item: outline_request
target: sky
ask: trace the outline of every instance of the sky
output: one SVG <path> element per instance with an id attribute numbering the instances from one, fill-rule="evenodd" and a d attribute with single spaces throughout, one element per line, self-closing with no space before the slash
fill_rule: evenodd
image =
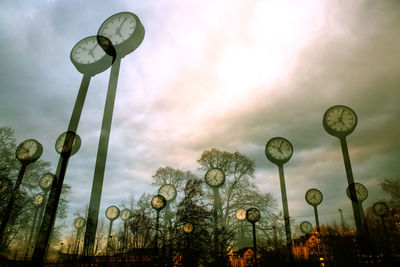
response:
<path id="1" fill-rule="evenodd" d="M 324 201 L 318 206 L 321 225 L 339 220 L 338 207 L 343 210 L 346 222 L 352 223 L 351 204 L 345 194 L 347 183 L 339 140 L 325 132 L 322 126 L 323 113 L 331 106 L 339 104 L 351 107 L 358 115 L 358 126 L 347 139 L 355 181 L 364 184 L 369 192 L 364 208 L 386 197 L 379 185 L 385 178 L 399 177 L 400 139 L 399 117 L 400 113 L 400 62 L 397 57 L 400 53 L 400 2 L 395 0 L 380 1 L 368 0 L 308 0 L 292 1 L 240 0 L 198 1 L 159 0 L 71 1 L 41 0 L 30 2 L 18 0 L 2 0 L 0 5 L 0 125 L 14 128 L 18 143 L 31 138 L 38 140 L 44 147 L 43 160 L 51 162 L 54 172 L 59 158 L 53 146 L 58 136 L 66 130 L 82 77 L 69 60 L 71 48 L 80 40 L 96 33 L 102 22 L 114 13 L 128 11 L 135 13 L 143 23 L 146 33 L 143 42 L 137 50 L 122 59 L 112 125 L 100 212 L 101 217 L 108 206 L 120 203 L 132 194 L 137 199 L 144 193 L 156 194 L 157 188 L 151 185 L 153 175 L 158 168 L 168 166 L 203 176 L 197 162 L 203 151 L 215 148 L 232 152 L 238 151 L 256 162 L 254 181 L 262 193 L 270 192 L 276 197 L 281 210 L 281 199 L 278 170 L 264 155 L 265 144 L 271 137 L 282 136 L 289 140 L 294 148 L 293 158 L 284 165 L 289 211 L 296 225 L 307 219 L 314 224 L 313 209 L 304 200 L 305 191 L 317 187 L 324 195 Z M 65 182 L 72 186 L 69 214 L 89 203 L 91 188 L 109 74 L 108 70 L 92 78 L 78 129 L 82 142 L 81 150 L 71 158 Z M 70 216 L 65 222 L 72 229 L 74 217 Z"/>

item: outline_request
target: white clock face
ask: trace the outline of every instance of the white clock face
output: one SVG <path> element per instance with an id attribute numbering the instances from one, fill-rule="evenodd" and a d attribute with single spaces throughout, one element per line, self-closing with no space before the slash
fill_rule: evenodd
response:
<path id="1" fill-rule="evenodd" d="M 266 146 L 266 154 L 268 154 L 274 159 L 280 161 L 284 161 L 288 159 L 292 156 L 293 152 L 293 150 L 292 146 L 289 142 L 289 141 L 281 137 L 276 137 L 269 140 Z"/>
<path id="2" fill-rule="evenodd" d="M 359 183 L 354 183 L 355 188 L 356 192 L 356 196 L 358 201 L 362 202 L 368 198 L 368 192 L 367 188 L 363 185 Z M 346 189 L 346 193 L 349 199 L 351 199 L 349 187 Z"/>
<path id="3" fill-rule="evenodd" d="M 120 211 L 118 207 L 114 206 L 111 206 L 107 208 L 106 213 L 106 217 L 111 220 L 113 220 L 117 218 L 118 218 L 118 217 L 120 213 Z"/>
<path id="4" fill-rule="evenodd" d="M 318 205 L 322 202 L 323 198 L 323 196 L 321 192 L 317 189 L 313 188 L 314 189 L 309 189 L 306 193 L 305 198 L 308 204 L 309 203 L 311 205 Z"/>
<path id="5" fill-rule="evenodd" d="M 74 224 L 75 228 L 79 229 L 83 227 L 84 226 L 86 222 L 84 218 L 80 217 L 79 216 L 76 220 L 75 218 Z"/>
<path id="6" fill-rule="evenodd" d="M 111 40 L 111 41 L 114 46 L 122 43 L 128 39 L 134 32 L 136 27 L 136 20 L 134 16 L 129 13 L 122 12 L 112 16 L 105 21 L 100 28 L 98 34 L 106 37 Z"/>
<path id="7" fill-rule="evenodd" d="M 120 216 L 122 220 L 128 220 L 130 217 L 131 219 L 132 213 L 129 209 L 125 209 L 121 211 L 121 215 Z"/>
<path id="8" fill-rule="evenodd" d="M 193 225 L 190 223 L 186 223 L 184 226 L 184 232 L 189 233 L 191 233 L 193 230 Z"/>
<path id="9" fill-rule="evenodd" d="M 42 204 L 43 200 L 43 195 L 41 194 L 36 194 L 33 199 L 32 203 L 36 206 L 38 206 Z"/>
<path id="10" fill-rule="evenodd" d="M 29 160 L 33 157 L 38 149 L 38 146 L 36 141 L 32 139 L 30 139 L 21 143 L 18 147 L 16 153 L 17 158 L 22 161 Z"/>
<path id="11" fill-rule="evenodd" d="M 161 186 L 158 192 L 159 194 L 164 196 L 167 201 L 171 201 L 175 199 L 176 195 L 176 190 L 174 186 L 170 184 L 166 184 L 162 186 Z"/>
<path id="12" fill-rule="evenodd" d="M 77 62 L 81 64 L 91 64 L 98 61 L 104 57 L 105 53 L 103 49 L 99 46 L 96 36 L 93 36 L 86 38 L 78 42 L 72 50 L 72 58 Z"/>
<path id="13" fill-rule="evenodd" d="M 260 213 L 258 209 L 256 208 L 251 208 L 246 211 L 246 218 L 249 222 L 253 223 L 257 222 L 260 218 Z"/>
<path id="14" fill-rule="evenodd" d="M 151 203 L 152 207 L 157 210 L 160 210 L 164 208 L 166 204 L 166 200 L 164 196 L 160 195 L 157 195 L 152 198 Z"/>
<path id="15" fill-rule="evenodd" d="M 345 106 L 337 105 L 339 106 L 334 106 L 328 109 L 325 114 L 324 119 L 327 126 L 331 129 L 337 132 L 347 132 L 352 131 L 355 126 L 357 122 L 357 119 L 355 113 L 349 108 Z"/>
<path id="16" fill-rule="evenodd" d="M 212 187 L 218 187 L 223 185 L 225 181 L 225 175 L 224 173 L 221 169 L 215 168 L 208 170 L 205 176 L 205 180 L 208 185 Z"/>
<path id="17" fill-rule="evenodd" d="M 383 202 L 376 202 L 373 206 L 373 210 L 376 215 L 381 216 L 386 216 L 389 212 L 389 208 L 387 204 Z"/>
<path id="18" fill-rule="evenodd" d="M 300 229 L 303 233 L 308 234 L 312 231 L 313 227 L 311 223 L 307 221 L 303 221 L 300 225 Z"/>
<path id="19" fill-rule="evenodd" d="M 54 175 L 50 173 L 47 173 L 43 175 L 40 181 L 39 186 L 44 190 L 45 190 L 49 189 L 53 181 L 54 177 Z"/>
<path id="20" fill-rule="evenodd" d="M 239 209 L 237 209 L 235 213 L 235 217 L 239 220 L 243 220 L 246 219 L 246 210 L 241 208 Z"/>

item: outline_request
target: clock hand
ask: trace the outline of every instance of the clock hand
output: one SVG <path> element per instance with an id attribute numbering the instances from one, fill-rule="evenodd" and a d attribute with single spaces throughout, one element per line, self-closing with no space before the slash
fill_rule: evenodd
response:
<path id="1" fill-rule="evenodd" d="M 121 38 L 122 36 L 120 32 L 121 28 L 127 19 L 126 17 L 125 17 L 120 25 L 116 30 L 116 34 L 120 35 Z"/>

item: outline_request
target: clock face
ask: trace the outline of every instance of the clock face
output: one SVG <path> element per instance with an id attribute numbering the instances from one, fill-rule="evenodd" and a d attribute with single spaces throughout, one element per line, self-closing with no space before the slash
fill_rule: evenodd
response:
<path id="1" fill-rule="evenodd" d="M 33 139 L 28 139 L 23 142 L 17 147 L 16 154 L 17 159 L 23 163 L 31 163 L 37 160 L 41 155 L 43 151 L 43 147 L 40 143 Z"/>
<path id="2" fill-rule="evenodd" d="M 96 36 L 90 36 L 78 42 L 73 48 L 71 52 L 71 59 L 81 64 L 91 64 L 96 62 L 102 59 L 106 54 L 103 49 L 99 46 Z"/>
<path id="3" fill-rule="evenodd" d="M 251 208 L 246 211 L 246 218 L 250 223 L 254 223 L 258 221 L 259 221 L 260 217 L 260 211 L 256 208 Z"/>
<path id="4" fill-rule="evenodd" d="M 1 196 L 3 193 L 4 195 L 8 193 L 12 190 L 13 184 L 11 180 L 5 177 L 1 177 L 3 178 L 0 178 L 0 192 Z"/>
<path id="5" fill-rule="evenodd" d="M 191 223 L 187 223 L 183 226 L 185 227 L 183 228 L 185 233 L 191 233 L 193 230 L 193 225 Z"/>
<path id="6" fill-rule="evenodd" d="M 86 220 L 84 218 L 80 217 L 79 217 L 75 219 L 74 224 L 75 228 L 79 229 L 85 226 L 86 222 Z"/>
<path id="7" fill-rule="evenodd" d="M 312 231 L 313 227 L 311 223 L 307 221 L 303 221 L 300 225 L 300 229 L 304 234 L 308 234 Z"/>
<path id="8" fill-rule="evenodd" d="M 225 175 L 223 171 L 221 169 L 217 168 L 212 168 L 207 171 L 205 175 L 205 180 L 208 185 L 215 188 L 219 187 L 223 185 L 225 181 Z"/>
<path id="9" fill-rule="evenodd" d="M 354 129 L 357 123 L 357 117 L 355 113 L 351 108 L 341 105 L 337 105 L 329 108 L 325 113 L 323 119 L 323 125 L 326 131 L 330 134 L 338 137 L 342 137 L 347 135 L 351 133 Z"/>
<path id="10" fill-rule="evenodd" d="M 33 197 L 32 204 L 33 202 L 34 206 L 38 206 L 42 204 L 44 196 L 43 198 L 43 194 L 39 194 L 41 193 L 37 194 Z"/>
<path id="11" fill-rule="evenodd" d="M 114 220 L 118 218 L 120 213 L 120 211 L 118 207 L 115 206 L 111 206 L 107 208 L 105 213 L 107 218 L 111 220 Z"/>
<path id="12" fill-rule="evenodd" d="M 71 131 L 68 131 L 63 133 L 58 137 L 56 141 L 55 148 L 58 154 L 65 155 L 69 153 L 70 153 L 70 156 L 74 155 L 79 149 L 81 144 L 81 141 L 80 136 Z"/>
<path id="13" fill-rule="evenodd" d="M 173 201 L 176 197 L 177 193 L 175 187 L 171 184 L 165 184 L 159 188 L 158 194 L 163 195 L 168 202 L 169 202 Z"/>
<path id="14" fill-rule="evenodd" d="M 355 188 L 356 192 L 357 200 L 361 202 L 362 202 L 368 198 L 368 191 L 366 187 L 362 184 L 358 183 L 354 183 Z M 347 187 L 346 192 L 347 195 L 349 199 L 351 199 L 349 187 Z"/>
<path id="15" fill-rule="evenodd" d="M 156 195 L 152 198 L 151 203 L 152 207 L 157 210 L 161 210 L 165 207 L 166 203 L 166 200 L 164 196 L 160 195 Z"/>
<path id="16" fill-rule="evenodd" d="M 317 189 L 313 188 L 307 191 L 305 195 L 305 199 L 307 203 L 314 206 L 318 205 L 322 202 L 323 198 L 323 196 L 321 192 Z"/>
<path id="17" fill-rule="evenodd" d="M 239 209 L 237 209 L 235 213 L 235 217 L 239 220 L 243 220 L 246 219 L 246 210 L 241 208 Z"/>
<path id="18" fill-rule="evenodd" d="M 291 157 L 293 153 L 293 148 L 291 144 L 287 139 L 280 137 L 274 137 L 267 142 L 265 150 L 265 154 L 267 158 L 267 159 L 276 164 L 282 164 L 288 162 Z"/>
<path id="19" fill-rule="evenodd" d="M 100 28 L 98 34 L 106 37 L 110 39 L 113 45 L 118 45 L 129 39 L 130 36 L 134 33 L 136 26 L 136 20 L 134 16 L 130 13 L 126 12 L 122 12 L 114 15 L 107 19 Z"/>
<path id="20" fill-rule="evenodd" d="M 372 208 L 374 213 L 378 216 L 386 216 L 389 212 L 389 208 L 387 204 L 383 202 L 376 202 L 373 206 Z"/>
<path id="21" fill-rule="evenodd" d="M 123 209 L 125 210 L 122 210 L 120 215 L 121 219 L 125 221 L 131 218 L 132 214 L 131 210 L 127 209 Z"/>
<path id="22" fill-rule="evenodd" d="M 54 174 L 50 173 L 45 173 L 42 177 L 39 183 L 39 187 L 40 186 L 42 190 L 47 191 L 49 190 L 51 186 L 54 179 Z"/>

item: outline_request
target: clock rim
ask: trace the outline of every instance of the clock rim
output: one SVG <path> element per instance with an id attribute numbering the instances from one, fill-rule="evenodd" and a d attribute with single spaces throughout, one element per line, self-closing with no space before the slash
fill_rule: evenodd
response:
<path id="1" fill-rule="evenodd" d="M 270 138 L 265 147 L 265 155 L 269 161 L 279 166 L 284 164 L 288 162 L 291 158 L 293 156 L 293 152 L 294 152 L 293 146 L 289 140 L 285 138 L 280 136 L 275 136 L 277 137 Z M 277 159 L 275 158 L 269 153 L 268 148 L 269 144 L 275 139 L 282 139 L 287 142 L 290 145 L 291 149 L 291 153 L 289 157 L 285 159 Z"/>
<path id="2" fill-rule="evenodd" d="M 220 168 L 218 167 L 214 167 L 216 168 L 212 168 L 208 169 L 206 173 L 205 174 L 204 178 L 207 185 L 213 188 L 218 188 L 224 185 L 226 180 L 226 176 L 224 171 Z M 207 175 L 211 170 L 215 170 L 214 169 L 221 171 L 223 175 L 223 178 L 221 182 L 217 185 L 211 185 L 207 180 Z"/>
<path id="3" fill-rule="evenodd" d="M 101 35 L 100 32 L 105 23 L 115 17 L 123 14 L 133 16 L 136 22 L 136 26 L 133 32 L 129 37 L 128 39 L 119 44 L 114 45 L 115 51 L 116 49 L 117 58 L 122 58 L 136 50 L 139 47 L 143 40 L 145 35 L 145 30 L 143 25 L 137 15 L 131 12 L 127 11 L 123 11 L 114 14 L 109 17 L 103 21 L 103 22 L 100 26 L 97 32 L 98 35 Z"/>
<path id="4" fill-rule="evenodd" d="M 118 207 L 114 205 L 109 206 L 106 210 L 105 213 L 106 218 L 112 221 L 117 219 L 120 215 L 120 211 Z M 111 208 L 114 207 L 116 208 L 118 212 L 115 218 L 109 218 L 107 215 L 107 210 L 109 210 Z"/>
<path id="5" fill-rule="evenodd" d="M 43 146 L 37 140 L 33 139 L 27 139 L 20 143 L 17 148 L 15 153 L 16 157 L 23 165 L 27 165 L 36 161 L 40 158 L 43 152 Z M 20 159 L 18 156 L 18 150 L 25 142 L 29 142 L 27 141 L 33 141 L 36 143 L 37 147 L 37 148 L 34 154 L 26 159 Z"/>
<path id="6" fill-rule="evenodd" d="M 152 208 L 158 211 L 162 210 L 166 206 L 167 202 L 164 196 L 163 196 L 159 194 L 158 194 L 154 196 L 153 197 L 151 200 L 151 204 Z M 163 204 L 161 207 L 157 208 L 153 206 L 153 199 L 155 198 L 161 198 L 161 200 Z"/>
<path id="7" fill-rule="evenodd" d="M 315 188 L 310 188 L 312 189 L 307 190 L 305 195 L 305 199 L 308 204 L 312 206 L 317 206 L 322 203 L 323 199 L 323 195 L 321 191 L 319 189 Z M 309 202 L 307 198 L 307 194 L 313 190 L 317 190 L 320 193 L 322 197 L 320 202 L 316 204 L 313 204 Z"/>
<path id="8" fill-rule="evenodd" d="M 86 221 L 83 217 L 79 217 L 75 219 L 74 222 L 74 227 L 77 229 L 81 229 L 82 228 L 86 225 Z M 82 226 L 80 227 L 76 227 L 76 221 L 78 220 L 82 220 L 84 222 Z"/>
<path id="9" fill-rule="evenodd" d="M 390 209 L 388 205 L 384 202 L 383 201 L 379 201 L 375 203 L 374 203 L 372 207 L 372 209 L 375 215 L 382 217 L 386 216 L 389 213 Z M 376 206 L 378 206 L 379 205 L 383 205 L 387 208 L 387 212 L 384 214 L 378 214 L 378 212 L 376 210 Z"/>
<path id="10" fill-rule="evenodd" d="M 353 109 L 347 106 L 343 105 L 336 105 L 329 107 L 325 112 L 323 116 L 322 123 L 324 128 L 327 133 L 333 136 L 340 138 L 344 138 L 352 133 L 356 127 L 358 122 L 358 118 L 357 115 Z M 349 110 L 353 113 L 355 118 L 355 122 L 352 128 L 346 131 L 340 132 L 342 131 L 337 131 L 331 128 L 326 121 L 327 117 L 329 111 L 335 108 L 341 108 L 345 108 Z"/>
<path id="11" fill-rule="evenodd" d="M 169 200 L 168 200 L 164 197 L 165 198 L 167 202 L 172 202 L 176 199 L 177 195 L 177 191 L 175 186 L 173 184 L 167 183 L 169 184 L 165 184 L 161 186 L 158 190 L 158 194 L 160 195 L 160 191 L 162 187 L 167 186 L 172 186 L 174 189 L 174 197 Z"/>
<path id="12" fill-rule="evenodd" d="M 257 222 L 261 219 L 261 214 L 259 210 L 260 209 L 258 209 L 254 207 L 247 209 L 246 212 L 246 218 L 249 222 L 253 224 Z M 255 220 L 251 220 L 250 221 L 249 216 L 250 211 L 254 211 L 258 212 L 258 219 L 254 221 Z"/>
<path id="13" fill-rule="evenodd" d="M 311 222 L 307 221 L 303 221 L 302 223 L 301 221 L 299 228 L 300 226 L 300 230 L 305 234 L 308 234 L 312 232 L 313 227 Z M 302 226 L 304 226 L 304 224 L 308 224 L 311 225 L 311 230 L 308 232 L 306 232 L 304 231 Z"/>
<path id="14" fill-rule="evenodd" d="M 112 65 L 112 57 L 110 56 L 106 53 L 105 54 L 102 58 L 92 63 L 87 64 L 83 64 L 76 61 L 73 57 L 73 52 L 75 48 L 77 48 L 78 45 L 85 40 L 90 38 L 94 38 L 97 43 L 97 35 L 93 35 L 84 38 L 77 42 L 72 49 L 70 53 L 70 59 L 73 64 L 77 70 L 81 73 L 85 75 L 95 76 L 95 75 L 105 71 L 106 70 Z"/>
<path id="15" fill-rule="evenodd" d="M 62 133 L 61 133 L 56 140 L 55 145 L 55 149 L 57 153 L 63 156 L 72 156 L 76 154 L 79 150 L 81 146 L 81 140 L 80 136 L 76 133 L 72 131 L 67 131 Z M 57 145 L 59 140 L 63 134 L 67 134 L 69 133 L 73 133 L 75 136 L 75 143 L 72 147 L 71 150 L 63 152 L 59 152 L 57 149 Z"/>
<path id="16" fill-rule="evenodd" d="M 368 198 L 369 194 L 368 190 L 365 185 L 364 185 L 360 183 L 356 182 L 354 183 L 355 187 L 358 185 L 360 185 L 364 187 L 367 193 L 366 197 L 362 200 L 358 199 L 357 192 L 356 190 L 356 193 L 357 200 L 358 202 L 362 202 L 364 201 Z M 349 199 L 351 200 L 350 192 L 349 187 L 351 185 L 347 186 L 346 190 L 346 194 Z"/>
<path id="17" fill-rule="evenodd" d="M 42 205 L 44 200 L 44 194 L 40 193 L 38 193 L 34 195 L 32 199 L 32 204 L 36 207 L 38 207 Z M 34 202 L 35 198 L 37 198 L 35 197 L 39 195 L 43 196 L 42 197 L 42 199 L 41 203 L 36 205 Z"/>
<path id="18" fill-rule="evenodd" d="M 52 172 L 48 172 L 44 174 L 43 174 L 39 182 L 39 186 L 43 191 L 47 191 L 51 188 L 52 184 L 53 183 L 55 178 L 55 174 L 51 173 Z M 50 187 L 44 188 L 42 186 L 42 181 L 44 176 L 49 174 L 51 175 L 53 179 L 49 186 Z"/>

